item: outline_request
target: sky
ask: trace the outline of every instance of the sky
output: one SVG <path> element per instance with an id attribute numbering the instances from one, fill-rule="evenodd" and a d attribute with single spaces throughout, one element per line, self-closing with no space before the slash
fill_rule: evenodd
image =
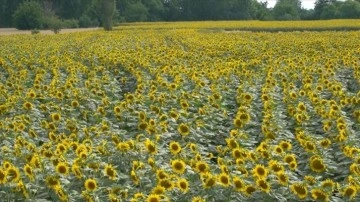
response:
<path id="1" fill-rule="evenodd" d="M 317 1 L 315 0 L 299 0 L 303 3 L 301 4 L 303 8 L 308 9 L 313 9 L 315 5 L 313 4 Z M 267 1 L 268 3 L 268 7 L 270 8 L 274 7 L 274 4 L 275 6 L 277 0 L 260 0 L 258 1 L 263 2 Z"/>

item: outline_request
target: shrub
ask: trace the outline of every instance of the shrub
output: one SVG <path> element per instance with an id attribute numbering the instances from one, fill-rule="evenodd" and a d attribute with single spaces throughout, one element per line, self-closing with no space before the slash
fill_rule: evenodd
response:
<path id="1" fill-rule="evenodd" d="M 99 22 L 98 24 L 97 20 L 92 19 L 87 15 L 82 15 L 79 19 L 79 27 L 83 28 L 94 27 L 99 26 Z"/>
<path id="2" fill-rule="evenodd" d="M 38 29 L 42 28 L 43 13 L 43 9 L 42 8 L 37 2 L 31 1 L 26 1 L 19 5 L 19 6 L 13 15 L 15 26 L 18 29 L 23 30 Z"/>
<path id="3" fill-rule="evenodd" d="M 40 32 L 41 31 L 37 29 L 33 29 L 32 31 L 31 29 L 31 34 L 36 35 L 34 34 L 39 34 Z"/>
<path id="4" fill-rule="evenodd" d="M 79 21 L 74 19 L 66 19 L 68 20 L 63 20 L 63 27 L 66 28 L 79 28 Z"/>
<path id="5" fill-rule="evenodd" d="M 55 34 L 59 33 L 62 28 L 64 27 L 64 23 L 56 16 L 51 16 L 44 18 L 44 27 L 45 29 L 49 29 L 53 31 Z"/>

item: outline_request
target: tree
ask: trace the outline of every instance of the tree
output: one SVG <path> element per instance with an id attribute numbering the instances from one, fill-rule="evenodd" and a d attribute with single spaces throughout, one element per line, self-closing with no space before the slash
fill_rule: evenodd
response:
<path id="1" fill-rule="evenodd" d="M 15 11 L 24 0 L 0 0 L 0 27 L 9 27 L 14 25 L 13 15 Z"/>
<path id="2" fill-rule="evenodd" d="M 181 0 L 165 0 L 164 3 L 164 19 L 168 21 L 173 21 L 180 20 L 183 16 L 183 9 L 181 5 Z"/>
<path id="3" fill-rule="evenodd" d="M 127 22 L 132 22 L 139 21 L 137 22 L 147 21 L 148 17 L 148 10 L 144 4 L 140 1 L 136 1 L 138 2 L 133 2 L 128 4 L 125 9 L 124 12 L 124 17 Z"/>
<path id="4" fill-rule="evenodd" d="M 338 18 L 339 14 L 338 9 L 334 4 L 329 4 L 325 5 L 322 9 L 322 11 L 320 15 L 320 19 L 333 19 Z"/>
<path id="5" fill-rule="evenodd" d="M 34 29 L 38 29 L 42 28 L 43 16 L 43 10 L 39 3 L 32 1 L 26 1 L 19 5 L 18 9 L 17 9 L 13 15 L 14 23 L 15 21 L 15 26 L 16 28 L 21 30 Z"/>
<path id="6" fill-rule="evenodd" d="M 333 4 L 336 0 L 318 0 L 315 2 L 314 13 L 314 18 L 317 19 L 321 19 L 321 17 L 322 15 L 327 16 L 328 14 L 329 12 L 330 14 L 332 9 L 333 11 L 333 7 L 326 7 Z M 325 9 L 327 10 L 326 13 L 322 14 L 323 12 Z M 325 19 L 330 19 L 328 18 L 327 18 Z"/>
<path id="7" fill-rule="evenodd" d="M 348 0 L 343 3 L 342 4 L 339 8 L 339 13 L 340 11 L 341 18 L 353 19 L 360 18 L 360 3 L 356 1 L 352 0 Z"/>
<path id="8" fill-rule="evenodd" d="M 162 0 L 142 0 L 143 5 L 147 8 L 148 13 L 147 15 L 147 19 L 150 21 L 158 21 L 163 19 L 164 13 L 164 4 Z"/>
<path id="9" fill-rule="evenodd" d="M 264 20 L 271 20 L 272 17 L 271 16 L 270 10 L 267 8 L 268 4 L 268 2 L 259 2 L 255 0 L 252 1 L 252 6 L 251 11 L 252 17 L 253 19 Z"/>
<path id="10" fill-rule="evenodd" d="M 101 11 L 102 21 L 104 29 L 108 31 L 112 30 L 113 22 L 113 18 L 115 11 L 116 6 L 115 1 L 116 0 L 101 0 Z"/>
<path id="11" fill-rule="evenodd" d="M 278 0 L 273 9 L 273 15 L 276 20 L 299 20 L 300 18 L 301 8 L 301 4 L 300 0 Z"/>

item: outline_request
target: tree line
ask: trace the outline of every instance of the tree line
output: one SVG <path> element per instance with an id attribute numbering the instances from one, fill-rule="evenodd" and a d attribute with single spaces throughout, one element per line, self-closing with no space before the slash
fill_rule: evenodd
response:
<path id="1" fill-rule="evenodd" d="M 164 21 L 182 21 L 205 20 L 308 20 L 327 19 L 350 18 L 360 18 L 360 0 L 347 0 L 343 1 L 335 0 L 317 0 L 314 9 L 309 10 L 302 8 L 300 0 L 278 0 L 273 8 L 268 8 L 268 3 L 255 0 L 0 0 L 0 27 L 16 27 L 19 29 L 41 29 L 63 27 L 75 28 L 78 27 L 86 27 L 103 26 L 107 29 L 111 29 L 112 25 L 125 22 Z"/>

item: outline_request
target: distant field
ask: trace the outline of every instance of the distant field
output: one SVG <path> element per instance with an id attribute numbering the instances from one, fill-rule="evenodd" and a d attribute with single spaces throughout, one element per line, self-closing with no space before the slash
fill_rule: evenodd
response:
<path id="1" fill-rule="evenodd" d="M 144 201 L 148 202 L 171 201 L 197 202 L 204 201 L 222 202 L 243 201 L 292 201 L 360 201 L 360 31 L 339 31 L 341 27 L 360 27 L 359 20 L 336 20 L 332 21 L 292 22 L 261 22 L 255 21 L 152 23 L 123 24 L 109 33 L 99 29 L 85 29 L 63 30 L 57 35 L 31 35 L 11 29 L 2 29 L 11 36 L 0 36 L 0 201 L 110 201 Z M 322 32 L 300 31 L 311 28 Z M 249 28 L 255 32 L 245 31 Z"/>
<path id="2" fill-rule="evenodd" d="M 14 28 L 0 28 L 0 35 L 8 35 L 25 34 L 31 34 L 31 31 L 18 30 Z M 60 33 L 70 33 L 82 31 L 92 31 L 100 29 L 98 28 L 78 28 L 74 29 L 62 29 Z M 54 34 L 54 32 L 50 30 L 41 30 L 40 33 L 43 34 Z"/>

